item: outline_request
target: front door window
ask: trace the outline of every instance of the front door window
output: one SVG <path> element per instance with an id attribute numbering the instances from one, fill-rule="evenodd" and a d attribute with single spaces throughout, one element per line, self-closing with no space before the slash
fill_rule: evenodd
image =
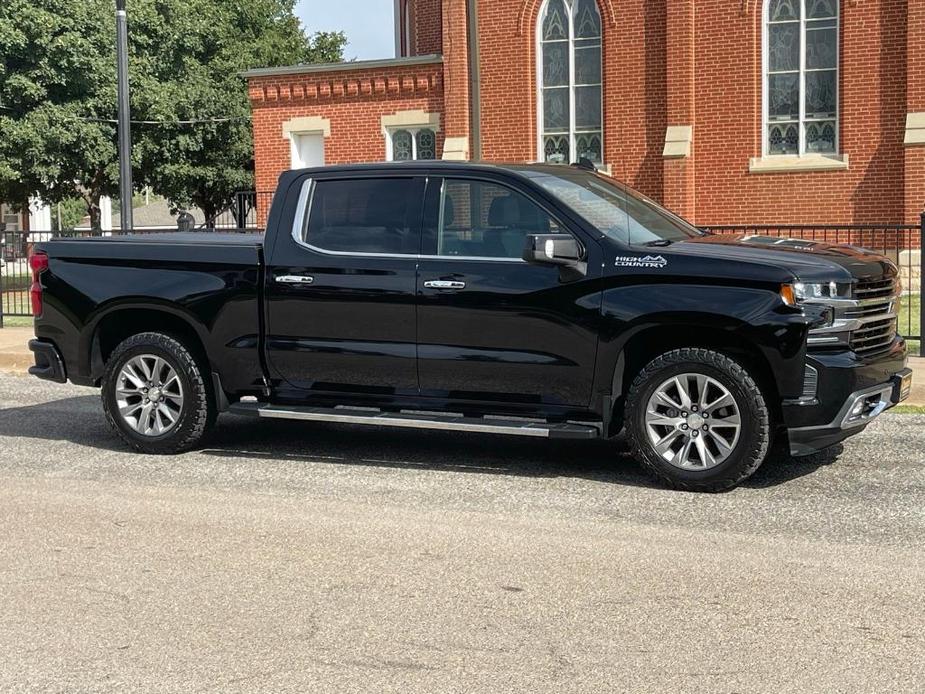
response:
<path id="1" fill-rule="evenodd" d="M 527 235 L 555 233 L 558 227 L 548 214 L 522 194 L 507 187 L 491 182 L 456 179 L 446 179 L 441 190 L 440 209 L 436 239 L 435 255 L 478 258 L 521 259 Z"/>

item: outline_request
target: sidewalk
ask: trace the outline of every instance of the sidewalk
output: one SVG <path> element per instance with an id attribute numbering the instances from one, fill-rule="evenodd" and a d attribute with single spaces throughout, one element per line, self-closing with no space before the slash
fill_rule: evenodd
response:
<path id="1" fill-rule="evenodd" d="M 904 405 L 925 407 L 925 358 L 921 357 L 909 357 L 909 365 L 913 370 L 913 385 L 911 394 L 908 400 L 904 401 Z"/>
<path id="2" fill-rule="evenodd" d="M 33 363 L 32 353 L 28 350 L 28 342 L 33 336 L 33 327 L 9 327 L 0 329 L 0 372 L 11 373 L 24 373 Z M 912 393 L 909 399 L 902 404 L 908 405 L 925 406 L 925 358 L 919 357 L 910 357 L 909 364 L 914 372 Z"/>
<path id="3" fill-rule="evenodd" d="M 0 372 L 11 373 L 24 373 L 34 362 L 32 353 L 28 350 L 28 341 L 33 338 L 33 327 L 5 327 L 0 330 Z"/>

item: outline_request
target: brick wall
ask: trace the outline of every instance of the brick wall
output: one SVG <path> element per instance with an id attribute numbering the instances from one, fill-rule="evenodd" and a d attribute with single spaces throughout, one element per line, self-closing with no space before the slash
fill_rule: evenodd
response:
<path id="1" fill-rule="evenodd" d="M 666 47 L 666 118 L 669 126 L 691 126 L 696 123 L 696 63 L 695 0 L 673 0 L 667 8 L 666 34 L 672 38 Z M 662 201 L 665 206 L 682 216 L 692 218 L 696 215 L 696 167 L 694 153 L 689 156 L 681 158 L 664 158 Z"/>
<path id="2" fill-rule="evenodd" d="M 642 191 L 658 198 L 662 196 L 662 150 L 667 119 L 665 108 L 665 5 L 649 0 L 604 0 L 600 5 L 603 27 L 605 162 L 611 165 L 613 174 Z M 479 0 L 480 54 L 482 113 L 481 121 L 483 158 L 493 160 L 534 161 L 538 159 L 537 108 L 536 23 L 542 4 L 541 0 Z"/>
<path id="3" fill-rule="evenodd" d="M 442 15 L 442 0 L 409 0 L 413 5 L 413 14 L 416 19 L 413 33 L 414 55 L 440 54 L 442 50 L 442 36 L 443 32 Z"/>
<path id="4" fill-rule="evenodd" d="M 444 112 L 442 64 L 436 64 L 396 66 L 363 71 L 336 71 L 299 75 L 259 77 L 249 79 L 249 92 L 253 113 L 257 190 L 274 190 L 280 173 L 290 168 L 290 142 L 282 133 L 283 122 L 296 117 L 315 116 L 330 119 L 330 136 L 325 139 L 325 158 L 327 163 L 345 163 L 381 161 L 386 157 L 385 139 L 382 133 L 381 117 L 405 110 L 422 110 L 429 113 Z M 441 126 L 437 141 L 438 158 L 442 151 L 444 130 Z"/>
<path id="5" fill-rule="evenodd" d="M 605 160 L 615 176 L 702 224 L 804 224 L 913 223 L 925 201 L 925 147 L 903 147 L 906 112 L 925 112 L 925 3 L 921 0 L 841 0 L 840 119 L 841 152 L 850 158 L 847 171 L 758 174 L 749 172 L 749 161 L 762 152 L 761 0 L 598 0 L 603 22 Z M 414 4 L 414 52 L 444 54 L 443 70 L 414 68 L 298 78 L 251 79 L 259 188 L 269 186 L 289 161 L 288 142 L 281 138 L 281 121 L 299 115 L 319 115 L 332 119 L 332 132 L 327 144 L 329 162 L 381 159 L 386 155 L 378 121 L 382 114 L 412 107 L 444 113 L 442 136 L 470 136 L 466 0 L 411 0 Z M 536 68 L 535 26 L 542 0 L 478 0 L 482 111 L 481 126 L 483 159 L 528 161 L 537 159 Z M 692 156 L 668 161 L 662 155 L 667 125 L 694 125 Z"/>
<path id="6" fill-rule="evenodd" d="M 907 85 L 906 96 L 906 112 L 911 113 L 925 113 L 925 40 L 925 3 L 920 0 L 910 0 L 908 6 L 906 42 L 907 43 L 906 78 Z M 905 174 L 905 215 L 908 221 L 914 220 L 925 207 L 925 145 L 906 147 L 904 154 Z"/>
<path id="7" fill-rule="evenodd" d="M 748 172 L 749 158 L 762 154 L 761 1 L 733 2 L 726 0 L 698 0 L 696 11 L 696 121 L 694 145 L 697 168 L 697 200 L 695 220 L 703 224 L 722 223 L 877 223 L 903 221 L 903 141 L 905 117 L 905 2 L 901 0 L 841 1 L 840 135 L 842 152 L 849 156 L 850 168 L 844 171 L 755 175 Z"/>
<path id="8" fill-rule="evenodd" d="M 445 115 L 447 137 L 468 137 L 470 132 L 469 69 L 468 40 L 468 25 L 466 0 L 442 0 L 442 49 L 445 79 L 444 87 L 446 108 Z"/>

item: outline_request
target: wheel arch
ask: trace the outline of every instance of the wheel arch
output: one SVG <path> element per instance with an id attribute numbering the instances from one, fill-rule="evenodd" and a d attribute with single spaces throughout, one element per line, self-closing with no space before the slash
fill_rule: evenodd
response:
<path id="1" fill-rule="evenodd" d="M 211 374 L 212 368 L 206 347 L 205 337 L 191 320 L 181 311 L 173 307 L 159 306 L 122 304 L 113 307 L 98 316 L 89 333 L 89 372 L 92 380 L 98 384 L 104 372 L 106 363 L 114 350 L 122 341 L 133 335 L 148 332 L 157 332 L 166 334 L 179 340 L 188 348 L 207 374 Z"/>
<path id="2" fill-rule="evenodd" d="M 734 359 L 747 369 L 761 389 L 774 421 L 781 421 L 781 398 L 772 366 L 763 352 L 756 344 L 731 326 L 723 330 L 705 330 L 703 324 L 674 324 L 650 326 L 636 331 L 623 343 L 616 355 L 612 373 L 611 392 L 612 409 L 610 432 L 615 433 L 621 428 L 623 420 L 623 408 L 628 390 L 634 379 L 646 365 L 664 353 L 681 348 L 700 348 L 713 350 Z"/>

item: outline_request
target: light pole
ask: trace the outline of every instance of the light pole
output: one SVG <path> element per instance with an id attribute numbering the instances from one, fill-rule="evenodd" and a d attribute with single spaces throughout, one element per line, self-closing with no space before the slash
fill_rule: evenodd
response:
<path id="1" fill-rule="evenodd" d="M 130 126 L 129 85 L 128 70 L 128 36 L 125 0 L 116 0 L 116 23 L 118 90 L 118 137 L 121 213 L 121 231 L 130 232 L 133 226 L 132 207 L 131 133 Z"/>

